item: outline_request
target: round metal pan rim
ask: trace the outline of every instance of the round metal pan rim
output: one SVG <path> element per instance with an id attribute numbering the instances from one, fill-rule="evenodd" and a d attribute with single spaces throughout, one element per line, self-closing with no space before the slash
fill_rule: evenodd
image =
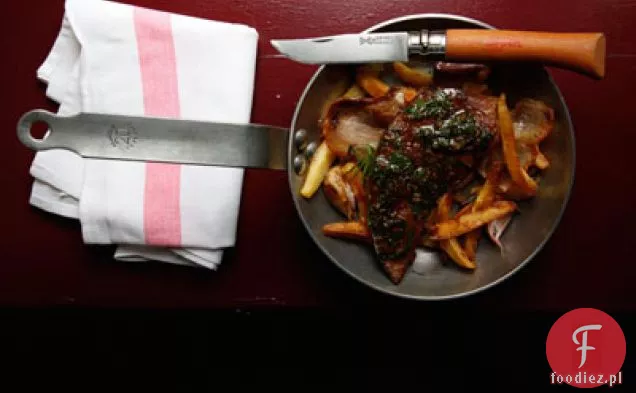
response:
<path id="1" fill-rule="evenodd" d="M 458 299 L 474 295 L 494 287 L 508 279 L 528 264 L 544 247 L 551 238 L 560 223 L 569 202 L 574 183 L 576 168 L 576 154 L 574 128 L 567 104 L 560 90 L 554 81 L 549 71 L 546 70 L 547 77 L 555 92 L 563 104 L 565 120 L 571 132 L 572 167 L 570 176 L 565 190 L 563 202 L 558 214 L 543 239 L 527 257 L 505 274 L 489 283 L 474 289 L 454 294 L 437 296 L 415 295 L 393 292 L 377 285 L 354 274 L 343 266 L 311 235 L 312 240 L 329 260 L 348 275 L 366 286 L 385 294 L 405 299 L 424 301 L 437 301 Z M 406 21 L 432 19 L 436 18 L 467 22 L 480 26 L 486 29 L 496 29 L 495 27 L 475 19 L 459 15 L 442 13 L 425 13 L 407 15 L 390 19 L 379 23 L 363 31 L 365 33 L 369 33 L 397 23 Z M 326 66 L 324 65 L 319 67 L 307 84 L 298 102 L 293 115 L 290 134 L 293 134 L 301 107 L 313 85 Z M 302 213 L 297 198 L 292 198 L 296 209 L 307 232 L 311 234 L 311 229 L 302 217 Z M 292 181 L 293 171 L 288 171 L 288 179 L 291 192 L 295 192 Z M 288 167 L 292 168 L 293 155 L 288 153 Z M 293 141 L 290 137 L 288 152 L 293 151 Z"/>

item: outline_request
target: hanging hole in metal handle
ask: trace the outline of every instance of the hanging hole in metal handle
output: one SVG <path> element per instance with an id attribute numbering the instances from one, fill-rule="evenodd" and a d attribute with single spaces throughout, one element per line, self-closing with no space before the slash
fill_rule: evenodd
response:
<path id="1" fill-rule="evenodd" d="M 48 135 L 49 131 L 49 124 L 41 120 L 33 122 L 30 128 L 30 135 L 34 140 L 41 141 L 45 140 Z"/>
<path id="2" fill-rule="evenodd" d="M 35 110 L 27 113 L 19 120 L 17 130 L 20 141 L 27 146 L 36 150 L 40 150 L 44 147 L 43 143 L 53 130 L 52 121 L 54 118 L 51 113 L 43 110 Z"/>

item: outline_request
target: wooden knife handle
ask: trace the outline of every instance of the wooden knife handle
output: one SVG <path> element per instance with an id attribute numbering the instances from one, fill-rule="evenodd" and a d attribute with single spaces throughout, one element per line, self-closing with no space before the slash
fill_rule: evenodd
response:
<path id="1" fill-rule="evenodd" d="M 449 29 L 446 33 L 446 59 L 460 61 L 532 61 L 569 69 L 578 72 L 600 79 L 604 78 L 605 68 L 605 36 L 601 33 L 561 33 L 503 30 L 459 29 Z"/>

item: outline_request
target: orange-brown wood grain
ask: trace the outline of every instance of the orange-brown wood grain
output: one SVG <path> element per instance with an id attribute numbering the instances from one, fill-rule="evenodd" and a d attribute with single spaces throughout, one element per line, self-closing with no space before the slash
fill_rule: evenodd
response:
<path id="1" fill-rule="evenodd" d="M 447 59 L 454 60 L 483 61 L 532 61 L 561 66 L 584 73 L 599 79 L 604 77 L 605 73 L 606 39 L 604 33 L 564 33 L 529 31 L 495 30 L 453 29 L 447 31 L 446 53 Z"/>

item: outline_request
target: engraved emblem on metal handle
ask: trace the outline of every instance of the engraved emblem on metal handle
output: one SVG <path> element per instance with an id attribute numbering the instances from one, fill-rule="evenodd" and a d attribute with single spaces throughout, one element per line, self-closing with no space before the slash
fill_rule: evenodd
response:
<path id="1" fill-rule="evenodd" d="M 108 131 L 107 136 L 111 143 L 113 147 L 118 147 L 122 149 L 129 149 L 134 147 L 138 140 L 138 135 L 135 129 L 132 125 L 121 126 L 111 125 Z"/>

